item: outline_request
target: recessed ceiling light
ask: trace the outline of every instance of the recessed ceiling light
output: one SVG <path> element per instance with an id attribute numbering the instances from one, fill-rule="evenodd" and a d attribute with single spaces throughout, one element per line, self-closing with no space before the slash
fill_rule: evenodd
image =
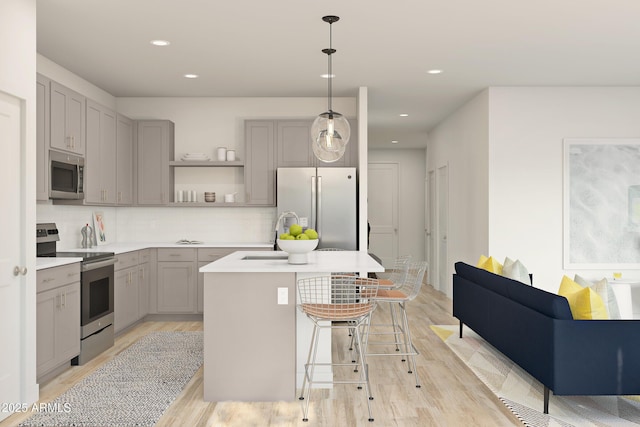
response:
<path id="1" fill-rule="evenodd" d="M 391 142 L 392 144 L 396 144 L 400 141 L 396 140 L 392 140 Z"/>
<path id="2" fill-rule="evenodd" d="M 152 40 L 150 43 L 155 46 L 166 46 L 170 44 L 170 42 L 165 40 Z"/>
<path id="3" fill-rule="evenodd" d="M 410 115 L 406 113 L 402 113 L 398 115 L 401 117 L 407 117 Z"/>
<path id="4" fill-rule="evenodd" d="M 334 78 L 335 78 L 335 74 L 322 74 L 320 77 L 325 79 Z"/>
<path id="5" fill-rule="evenodd" d="M 184 77 L 190 79 L 194 79 L 200 77 L 196 74 L 185 74 Z"/>
<path id="6" fill-rule="evenodd" d="M 437 69 L 433 69 L 426 71 L 430 74 L 439 74 L 443 72 L 443 70 Z"/>

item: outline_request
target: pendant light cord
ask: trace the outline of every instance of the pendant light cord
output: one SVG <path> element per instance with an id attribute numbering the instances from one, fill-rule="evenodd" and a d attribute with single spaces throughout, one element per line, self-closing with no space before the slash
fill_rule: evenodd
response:
<path id="1" fill-rule="evenodd" d="M 330 22 L 330 45 L 328 55 L 328 111 L 331 112 L 332 110 L 332 81 L 333 77 L 332 72 L 332 54 L 334 51 L 332 48 L 332 22 Z"/>

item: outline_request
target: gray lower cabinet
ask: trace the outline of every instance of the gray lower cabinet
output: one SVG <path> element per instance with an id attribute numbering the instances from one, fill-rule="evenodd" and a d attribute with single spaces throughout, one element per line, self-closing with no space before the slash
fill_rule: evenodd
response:
<path id="1" fill-rule="evenodd" d="M 149 272 L 150 256 L 149 258 L 150 249 L 146 249 L 138 251 L 133 251 L 117 255 L 117 261 L 115 267 L 114 284 L 114 329 L 116 333 L 121 331 L 139 320 L 148 314 L 149 310 L 149 283 L 150 277 Z"/>
<path id="2" fill-rule="evenodd" d="M 40 270 L 37 272 L 36 321 L 37 338 L 36 345 L 37 350 L 36 359 L 37 368 L 36 373 L 39 381 L 47 374 L 70 363 L 71 359 L 80 354 L 80 265 L 76 263 L 71 265 Z"/>
<path id="3" fill-rule="evenodd" d="M 157 253 L 157 312 L 161 314 L 191 314 L 197 312 L 197 265 L 195 248 L 158 248 Z"/>
<path id="4" fill-rule="evenodd" d="M 137 190 L 137 205 L 165 205 L 173 201 L 173 191 L 174 185 L 173 170 L 168 163 L 174 159 L 174 124 L 167 120 L 142 120 L 137 122 L 136 156 Z"/>

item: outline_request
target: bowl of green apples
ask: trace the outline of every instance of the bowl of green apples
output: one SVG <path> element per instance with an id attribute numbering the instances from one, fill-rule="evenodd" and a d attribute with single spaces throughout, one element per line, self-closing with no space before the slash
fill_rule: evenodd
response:
<path id="1" fill-rule="evenodd" d="M 293 264 L 306 264 L 308 261 L 307 254 L 312 251 L 317 247 L 319 242 L 318 237 L 318 233 L 313 229 L 309 228 L 303 231 L 302 225 L 294 224 L 289 227 L 289 232 L 280 234 L 277 240 L 278 247 L 283 251 L 289 254 L 288 259 L 288 263 Z"/>

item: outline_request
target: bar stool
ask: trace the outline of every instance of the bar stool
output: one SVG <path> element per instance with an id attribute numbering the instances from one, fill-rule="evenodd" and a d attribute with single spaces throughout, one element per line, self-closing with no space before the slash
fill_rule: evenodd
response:
<path id="1" fill-rule="evenodd" d="M 403 363 L 408 356 L 411 362 L 408 373 L 414 373 L 417 388 L 421 387 L 417 371 L 415 358 L 419 353 L 413 344 L 406 309 L 406 304 L 414 299 L 419 293 L 428 264 L 424 261 L 408 264 L 405 278 L 401 285 L 397 287 L 389 288 L 380 286 L 373 300 L 378 303 L 389 303 L 392 324 L 374 324 L 370 321 L 364 325 L 364 337 L 365 353 L 366 357 L 375 356 L 402 356 Z M 395 345 L 395 352 L 388 352 L 376 353 L 370 351 L 370 346 L 390 346 Z M 393 336 L 393 341 L 384 341 L 370 340 L 370 336 L 389 336 Z M 370 330 L 373 327 L 382 329 L 392 327 L 391 331 Z M 400 310 L 400 322 L 398 316 L 395 312 L 396 308 Z"/>
<path id="2" fill-rule="evenodd" d="M 407 271 L 408 265 L 411 260 L 411 255 L 402 255 L 395 259 L 394 262 L 393 268 L 384 272 L 375 274 L 380 281 L 380 286 L 397 286 L 401 285 L 404 281 Z"/>
<path id="3" fill-rule="evenodd" d="M 299 303 L 298 307 L 314 324 L 309 352 L 305 369 L 305 374 L 299 399 L 306 401 L 302 403 L 303 421 L 308 421 L 309 399 L 310 391 L 314 384 L 357 384 L 359 389 L 365 386 L 366 396 L 369 416 L 368 421 L 373 421 L 370 401 L 372 398 L 365 356 L 363 349 L 360 329 L 365 323 L 377 305 L 371 297 L 376 295 L 378 290 L 378 282 L 374 279 L 364 279 L 353 276 L 308 277 L 298 280 Z M 357 379 L 350 380 L 314 381 L 314 371 L 316 366 L 346 366 L 353 367 L 353 363 L 316 363 L 316 357 L 319 339 L 319 333 L 321 329 L 347 329 L 353 328 L 359 354 L 360 373 Z"/>

